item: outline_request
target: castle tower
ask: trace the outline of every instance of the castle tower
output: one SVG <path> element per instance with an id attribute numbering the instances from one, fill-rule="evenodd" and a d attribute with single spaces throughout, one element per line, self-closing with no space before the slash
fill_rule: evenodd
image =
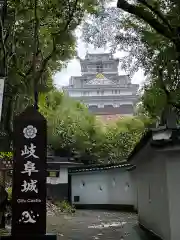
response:
<path id="1" fill-rule="evenodd" d="M 77 77 L 71 77 L 70 81 L 70 85 L 64 88 L 64 90 L 68 95 L 76 100 L 83 102 L 88 107 L 90 111 L 96 115 L 106 118 L 118 116 L 133 115 L 134 111 L 134 106 L 138 100 L 137 92 L 139 85 L 135 84 L 132 84 L 130 78 L 126 75 L 119 75 L 118 72 L 119 59 L 114 59 L 112 54 L 87 54 L 85 59 L 80 59 L 81 71 L 81 76 Z"/>

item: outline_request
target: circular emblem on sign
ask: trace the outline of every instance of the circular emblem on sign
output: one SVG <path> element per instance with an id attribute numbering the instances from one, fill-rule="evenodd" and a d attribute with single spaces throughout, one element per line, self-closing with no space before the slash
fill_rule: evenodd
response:
<path id="1" fill-rule="evenodd" d="M 31 125 L 28 125 L 25 129 L 24 127 L 23 134 L 24 132 L 24 137 L 28 139 L 31 138 L 32 139 L 36 137 L 37 129 Z"/>

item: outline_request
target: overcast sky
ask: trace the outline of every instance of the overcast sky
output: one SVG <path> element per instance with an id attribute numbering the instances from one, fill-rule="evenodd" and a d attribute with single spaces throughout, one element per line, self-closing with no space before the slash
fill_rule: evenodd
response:
<path id="1" fill-rule="evenodd" d="M 64 86 L 69 84 L 69 80 L 71 76 L 81 76 L 80 65 L 78 60 L 76 59 L 72 59 L 68 64 L 67 68 L 63 69 L 62 70 L 62 71 L 57 73 L 54 77 L 54 81 L 55 85 L 59 88 L 59 87 Z M 107 52 L 108 54 L 108 51 L 104 49 L 94 49 L 93 46 L 88 46 L 84 43 L 82 42 L 81 37 L 81 33 L 80 28 L 76 30 L 77 42 L 77 51 L 78 55 L 80 58 L 84 58 L 86 54 L 86 52 L 93 53 L 103 53 Z M 144 75 L 142 70 L 139 70 L 132 78 L 132 83 L 137 83 L 141 85 L 143 83 L 144 79 Z M 119 58 L 123 57 L 123 53 L 121 52 L 117 52 L 115 55 L 116 58 Z M 116 2 L 118 2 L 114 0 L 107 6 L 116 6 Z M 121 70 L 121 66 L 119 66 L 119 74 L 126 74 L 125 72 Z"/>
<path id="2" fill-rule="evenodd" d="M 63 69 L 62 70 L 62 71 L 57 73 L 54 77 L 54 81 L 55 85 L 59 88 L 59 87 L 64 86 L 69 84 L 69 80 L 71 76 L 81 76 L 80 65 L 79 61 L 76 59 L 72 59 L 68 64 L 67 68 Z M 87 47 L 80 39 L 78 39 L 77 44 L 77 49 L 79 57 L 84 58 L 87 51 L 90 53 L 103 53 L 108 52 L 107 50 L 103 49 L 93 49 L 92 45 Z M 136 83 L 141 84 L 144 80 L 144 78 L 143 71 L 139 70 L 132 78 L 132 83 Z M 124 55 L 122 53 L 118 52 L 114 56 L 120 58 Z M 121 66 L 119 66 L 119 74 L 125 74 L 125 72 L 121 70 Z"/>

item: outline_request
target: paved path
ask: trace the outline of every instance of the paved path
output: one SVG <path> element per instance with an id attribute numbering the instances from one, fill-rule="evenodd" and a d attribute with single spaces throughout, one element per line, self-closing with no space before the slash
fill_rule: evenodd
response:
<path id="1" fill-rule="evenodd" d="M 137 216 L 134 214 L 118 212 L 110 211 L 102 211 L 82 210 L 78 210 L 74 216 L 62 216 L 64 215 L 56 216 L 48 216 L 47 227 L 49 232 L 53 232 L 58 235 L 58 239 L 65 240 L 109 240 L 150 240 L 154 239 L 149 237 L 137 226 Z"/>

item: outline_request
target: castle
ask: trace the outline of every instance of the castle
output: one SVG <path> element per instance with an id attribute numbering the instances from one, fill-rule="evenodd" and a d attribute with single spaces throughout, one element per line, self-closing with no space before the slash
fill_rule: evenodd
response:
<path id="1" fill-rule="evenodd" d="M 114 59 L 112 54 L 105 53 L 103 54 L 87 54 L 84 59 L 80 59 L 81 71 L 81 76 L 71 76 L 69 86 L 63 88 L 66 93 L 71 97 L 83 103 L 88 107 L 90 112 L 106 120 L 117 118 L 121 116 L 133 115 L 134 111 L 134 107 L 137 102 L 138 98 L 137 92 L 139 85 L 131 83 L 129 76 L 125 75 L 119 75 L 118 72 L 119 59 Z"/>

